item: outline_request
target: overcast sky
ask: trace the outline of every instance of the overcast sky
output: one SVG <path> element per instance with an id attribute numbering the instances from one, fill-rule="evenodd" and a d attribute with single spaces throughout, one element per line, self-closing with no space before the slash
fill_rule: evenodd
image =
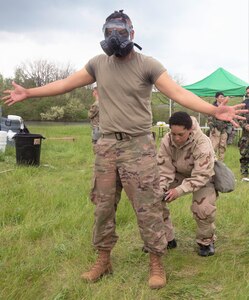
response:
<path id="1" fill-rule="evenodd" d="M 69 63 L 76 69 L 81 69 L 90 58 L 102 52 L 99 42 L 103 39 L 102 28 L 105 18 L 115 10 L 123 9 L 132 19 L 135 31 L 135 42 L 142 46 L 142 53 L 152 56 L 162 62 L 170 74 L 181 79 L 183 84 L 193 83 L 205 77 L 220 67 L 249 82 L 248 15 L 249 15 L 248 0 L 141 0 L 111 1 L 96 0 L 90 1 L 80 0 L 0 0 L 0 73 L 5 77 L 13 77 L 15 68 L 22 63 L 43 59 L 65 66 Z"/>

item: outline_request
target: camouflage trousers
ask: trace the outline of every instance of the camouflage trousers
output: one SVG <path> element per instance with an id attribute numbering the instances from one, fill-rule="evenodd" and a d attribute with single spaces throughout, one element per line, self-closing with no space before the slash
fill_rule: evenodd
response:
<path id="1" fill-rule="evenodd" d="M 249 167 L 249 136 L 242 136 L 238 144 L 240 152 L 241 157 L 240 158 L 240 170 L 242 175 L 248 175 Z"/>
<path id="2" fill-rule="evenodd" d="M 217 128 L 213 128 L 210 133 L 210 136 L 209 136 L 213 146 L 215 152 L 219 161 L 224 161 L 225 152 L 227 147 L 227 140 L 228 136 L 227 132 L 220 132 Z"/>
<path id="3" fill-rule="evenodd" d="M 93 244 L 96 249 L 101 250 L 111 250 L 114 246 L 118 239 L 115 229 L 115 223 L 117 188 L 117 183 L 119 180 L 130 201 L 135 212 L 141 237 L 144 242 L 145 249 L 155 254 L 162 255 L 165 251 L 167 243 L 162 213 L 162 206 L 161 195 L 159 187 L 159 173 L 156 158 L 156 147 L 155 142 L 151 134 L 136 137 L 127 136 L 121 140 L 117 140 L 111 135 L 99 139 L 95 147 L 96 155 L 94 175 L 94 183 L 91 195 L 92 201 L 96 204 L 95 209 L 95 218 L 93 234 Z"/>
<path id="4" fill-rule="evenodd" d="M 197 225 L 196 238 L 196 242 L 203 245 L 208 245 L 216 240 L 215 231 L 215 225 L 214 223 L 215 219 L 216 207 L 215 203 L 216 199 L 216 192 L 213 184 L 214 183 L 210 182 L 194 193 L 193 194 L 191 209 L 192 213 Z M 167 237 L 174 237 L 173 227 L 170 218 L 170 212 L 165 202 L 164 205 L 163 216 L 166 223 Z M 169 188 L 174 188 L 180 185 L 185 178 L 182 174 L 176 173 L 175 177 L 175 181 L 171 184 Z"/>

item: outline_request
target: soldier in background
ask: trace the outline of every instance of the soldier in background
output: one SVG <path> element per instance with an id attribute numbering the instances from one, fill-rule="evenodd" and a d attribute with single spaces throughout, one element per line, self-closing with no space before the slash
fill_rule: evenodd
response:
<path id="1" fill-rule="evenodd" d="M 101 134 L 99 126 L 99 97 L 97 87 L 94 87 L 93 90 L 92 94 L 95 99 L 94 103 L 91 106 L 88 112 L 88 117 L 89 117 L 92 129 L 92 142 L 94 146 L 96 144 L 98 139 L 100 138 Z"/>
<path id="2" fill-rule="evenodd" d="M 227 143 L 228 145 L 233 144 L 236 134 L 236 131 L 234 127 L 232 125 L 231 130 L 231 132 L 228 132 L 228 138 Z M 246 94 L 244 96 L 244 101 L 242 103 L 246 105 L 245 108 L 249 109 L 249 85 L 246 89 Z"/>
<path id="3" fill-rule="evenodd" d="M 234 141 L 236 135 L 236 131 L 234 127 L 232 126 L 230 126 L 230 130 L 229 128 L 227 132 L 228 134 L 227 145 L 232 145 Z"/>
<path id="4" fill-rule="evenodd" d="M 216 193 L 213 182 L 215 154 L 209 138 L 202 131 L 195 117 L 191 117 L 185 112 L 176 112 L 169 119 L 170 132 L 165 135 L 161 142 L 158 157 L 158 162 L 160 173 L 160 188 L 165 195 L 164 199 L 166 203 L 163 210 L 164 219 L 169 239 L 174 239 L 173 227 L 170 218 L 170 214 L 166 204 L 180 197 L 189 193 L 193 193 L 193 200 L 191 208 L 192 212 L 197 224 L 196 241 L 199 246 L 198 254 L 201 256 L 207 256 L 214 255 L 215 227 L 214 223 L 216 208 L 215 204 L 216 198 Z"/>
<path id="5" fill-rule="evenodd" d="M 242 129 L 242 135 L 240 139 L 238 144 L 241 157 L 240 158 L 240 171 L 242 176 L 244 177 L 248 177 L 249 173 L 249 113 L 247 113 L 246 115 L 245 113 L 246 120 L 242 120 L 239 122 Z M 246 104 L 246 108 L 249 109 L 249 85 L 246 89 L 246 95 L 245 101 L 241 102 Z"/>
<path id="6" fill-rule="evenodd" d="M 218 159 L 219 160 L 223 161 L 224 160 L 225 152 L 227 147 L 227 143 L 229 132 L 231 135 L 232 129 L 232 124 L 229 122 L 220 120 L 214 117 L 209 117 L 208 120 L 208 125 L 210 129 L 210 133 L 209 136 L 216 154 Z M 216 100 L 213 104 L 215 106 L 219 106 L 225 99 L 223 92 L 217 92 L 215 96 Z"/>
<path id="7" fill-rule="evenodd" d="M 246 88 L 246 93 L 244 97 L 244 101 L 242 103 L 246 105 L 246 107 L 245 105 L 246 109 L 249 109 L 249 86 L 247 87 Z"/>

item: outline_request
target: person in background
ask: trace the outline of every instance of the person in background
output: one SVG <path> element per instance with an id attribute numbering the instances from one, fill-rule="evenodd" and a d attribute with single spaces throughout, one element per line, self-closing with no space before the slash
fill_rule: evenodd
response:
<path id="1" fill-rule="evenodd" d="M 249 86 L 246 87 L 246 92 L 244 96 L 244 98 L 242 102 L 242 104 L 245 104 L 245 108 L 248 109 L 249 109 Z M 233 126 L 230 134 L 228 131 L 228 138 L 227 143 L 228 145 L 233 143 L 234 139 L 236 135 L 236 131 L 234 127 Z M 243 122 L 242 123 L 243 125 Z"/>
<path id="2" fill-rule="evenodd" d="M 248 109 L 249 109 L 249 86 L 247 87 L 246 88 L 246 92 L 244 97 L 244 101 L 241 103 L 245 104 L 245 108 Z"/>
<path id="3" fill-rule="evenodd" d="M 248 177 L 249 173 L 249 113 L 247 113 L 243 116 L 245 116 L 246 120 L 240 120 L 239 122 L 242 129 L 242 134 L 240 139 L 238 143 L 238 145 L 240 153 L 240 171 L 242 176 L 244 177 Z M 246 89 L 245 101 L 241 102 L 245 104 L 247 109 L 249 109 L 249 85 Z"/>
<path id="4" fill-rule="evenodd" d="M 97 198 L 94 215 L 93 245 L 98 252 L 98 256 L 95 263 L 91 266 L 89 271 L 85 272 L 81 276 L 83 280 L 94 282 L 100 279 L 104 275 L 112 273 L 111 252 L 118 239 L 116 232 L 115 220 L 116 182 L 119 178 L 135 212 L 140 233 L 146 249 L 149 253 L 150 268 L 148 284 L 150 288 L 155 289 L 164 287 L 166 283 L 166 276 L 162 261 L 162 257 L 167 247 L 166 233 L 162 213 L 162 197 L 159 187 L 159 175 L 156 157 L 156 145 L 151 132 L 152 123 L 151 96 L 153 85 L 169 98 L 190 109 L 211 115 L 236 124 L 234 120 L 243 118 L 239 114 L 244 112 L 242 104 L 229 107 L 222 104 L 218 107 L 211 105 L 192 93 L 186 90 L 173 81 L 162 64 L 155 59 L 135 51 L 133 47 L 142 48 L 133 42 L 134 36 L 134 29 L 130 18 L 120 10 L 113 13 L 106 18 L 103 28 L 104 40 L 100 43 L 105 54 L 98 55 L 89 60 L 85 67 L 64 79 L 56 81 L 40 87 L 27 89 L 13 82 L 13 90 L 5 90 L 6 96 L 2 98 L 8 106 L 29 98 L 51 96 L 63 94 L 79 87 L 97 83 L 100 100 L 99 104 L 100 114 L 100 127 L 102 134 L 96 145 L 95 174 L 95 182 L 94 191 Z"/>
<path id="5" fill-rule="evenodd" d="M 227 135 L 228 133 L 227 144 L 227 145 L 231 145 L 235 142 L 234 141 L 236 135 L 236 131 L 234 127 L 232 126 L 231 125 L 229 129 L 228 127 Z"/>
<path id="6" fill-rule="evenodd" d="M 99 97 L 97 87 L 96 85 L 93 89 L 92 94 L 95 100 L 93 104 L 91 106 L 88 112 L 88 116 L 90 120 L 91 128 L 92 126 L 92 139 L 93 147 L 97 142 L 97 141 L 101 136 L 101 134 L 99 126 Z"/>
<path id="7" fill-rule="evenodd" d="M 228 133 L 232 134 L 232 127 L 233 127 L 231 123 L 223 120 L 220 120 L 215 117 L 209 117 L 208 120 L 208 125 L 210 129 L 210 133 L 209 136 L 216 154 L 218 159 L 219 160 L 224 161 L 225 153 L 227 147 Z M 217 107 L 224 103 L 225 97 L 223 93 L 224 92 L 217 92 L 215 96 L 215 102 L 212 104 Z"/>
<path id="8" fill-rule="evenodd" d="M 198 254 L 201 256 L 207 256 L 214 255 L 215 251 L 214 247 L 214 243 L 216 239 L 215 232 L 215 224 L 214 226 L 216 207 L 215 203 L 216 199 L 216 193 L 213 182 L 215 154 L 209 138 L 202 131 L 195 117 L 191 117 L 185 112 L 175 112 L 170 118 L 169 121 L 170 132 L 165 135 L 161 142 L 158 154 L 158 162 L 160 173 L 160 187 L 164 195 L 165 205 L 163 210 L 164 220 L 167 220 L 166 224 L 167 230 L 167 235 L 173 239 L 174 235 L 173 226 L 170 220 L 170 213 L 166 203 L 170 203 L 180 197 L 189 193 L 193 194 L 191 210 L 197 225 L 196 241 L 199 246 Z"/>

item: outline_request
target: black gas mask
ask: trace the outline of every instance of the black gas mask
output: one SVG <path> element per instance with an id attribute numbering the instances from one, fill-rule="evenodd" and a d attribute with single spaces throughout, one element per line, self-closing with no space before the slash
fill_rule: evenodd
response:
<path id="1" fill-rule="evenodd" d="M 130 40 L 130 34 L 132 30 L 132 26 L 123 21 L 123 20 L 114 19 L 105 23 L 103 27 L 103 31 L 105 38 L 105 40 L 101 41 L 100 44 L 105 53 L 109 56 L 113 55 L 113 54 L 118 57 L 124 57 L 128 55 L 131 51 L 132 50 L 134 45 L 138 47 L 141 51 L 142 48 Z"/>

